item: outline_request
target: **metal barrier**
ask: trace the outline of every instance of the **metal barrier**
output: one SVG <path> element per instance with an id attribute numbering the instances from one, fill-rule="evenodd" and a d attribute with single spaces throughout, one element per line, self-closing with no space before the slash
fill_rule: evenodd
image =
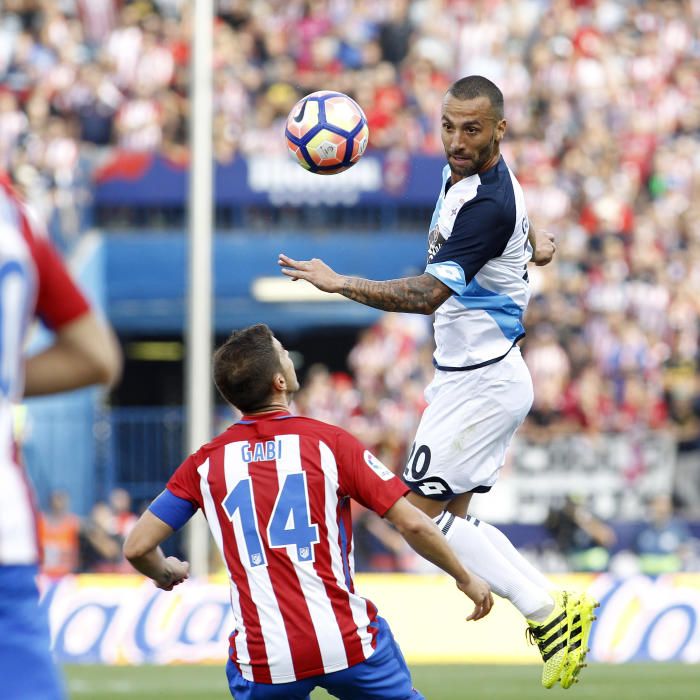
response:
<path id="1" fill-rule="evenodd" d="M 185 457 L 184 444 L 184 409 L 180 407 L 115 407 L 101 415 L 102 427 L 96 432 L 99 444 L 98 455 L 103 464 L 96 471 L 104 475 L 104 482 L 96 485 L 101 493 L 108 493 L 112 488 L 121 487 L 129 491 L 135 502 L 150 500 L 162 490 L 169 477 Z"/>

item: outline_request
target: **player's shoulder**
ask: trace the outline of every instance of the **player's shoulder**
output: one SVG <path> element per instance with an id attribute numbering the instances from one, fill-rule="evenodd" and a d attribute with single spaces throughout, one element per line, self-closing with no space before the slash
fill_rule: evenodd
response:
<path id="1" fill-rule="evenodd" d="M 473 176 L 478 181 L 478 195 L 484 197 L 490 198 L 496 196 L 501 192 L 501 196 L 509 196 L 513 189 L 513 184 L 515 177 L 502 156 L 490 169 Z"/>
<path id="2" fill-rule="evenodd" d="M 3 229 L 3 238 L 13 237 L 17 245 L 27 250 L 35 261 L 42 260 L 46 257 L 46 249 L 50 247 L 48 232 L 38 217 L 15 190 L 8 178 L 5 176 L 0 178 L 0 224 Z"/>
<path id="3" fill-rule="evenodd" d="M 510 221 L 513 217 L 516 197 L 512 174 L 505 161 L 501 158 L 496 165 L 485 172 L 474 175 L 461 181 L 454 187 L 455 195 L 460 194 L 460 212 L 469 212 L 490 222 L 506 220 Z"/>

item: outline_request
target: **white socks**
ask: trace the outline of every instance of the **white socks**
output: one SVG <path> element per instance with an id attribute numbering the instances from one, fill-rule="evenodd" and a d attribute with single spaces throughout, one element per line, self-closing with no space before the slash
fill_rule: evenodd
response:
<path id="1" fill-rule="evenodd" d="M 491 544 L 523 574 L 527 578 L 533 583 L 550 592 L 554 588 L 551 582 L 528 561 L 514 546 L 500 530 L 480 519 L 478 526 Z M 474 518 L 468 516 L 473 522 Z"/>
<path id="2" fill-rule="evenodd" d="M 509 600 L 525 617 L 536 622 L 543 622 L 553 610 L 554 602 L 549 592 L 551 586 L 545 577 L 540 573 L 519 553 L 502 533 L 492 526 L 470 516 L 465 519 L 454 516 L 448 512 L 444 512 L 434 520 L 447 538 L 451 547 L 466 568 L 482 578 L 488 583 L 494 593 Z"/>

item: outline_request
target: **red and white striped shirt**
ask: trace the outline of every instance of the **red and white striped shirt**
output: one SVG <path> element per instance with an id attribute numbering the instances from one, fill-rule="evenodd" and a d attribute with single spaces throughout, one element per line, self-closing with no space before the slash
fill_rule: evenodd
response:
<path id="1" fill-rule="evenodd" d="M 231 584 L 231 600 L 236 626 L 230 638 L 231 658 L 247 680 L 265 683 L 283 683 L 344 669 L 370 658 L 375 645 L 376 606 L 355 593 L 350 497 L 382 516 L 409 489 L 347 431 L 316 420 L 283 412 L 244 418 L 184 461 L 167 484 L 168 491 L 202 509 L 227 567 Z"/>
<path id="2" fill-rule="evenodd" d="M 69 276 L 54 249 L 12 189 L 6 177 L 0 173 L 0 565 L 16 565 L 35 564 L 38 560 L 39 550 L 37 542 L 36 513 L 31 490 L 19 461 L 13 434 L 12 405 L 22 399 L 24 383 L 24 347 L 30 323 L 36 315 L 53 331 L 76 319 L 88 310 L 88 304 Z"/>

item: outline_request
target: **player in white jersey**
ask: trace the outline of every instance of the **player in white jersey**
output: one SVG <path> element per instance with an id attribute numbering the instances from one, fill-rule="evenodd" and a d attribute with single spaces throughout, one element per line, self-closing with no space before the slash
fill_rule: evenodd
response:
<path id="1" fill-rule="evenodd" d="M 39 610 L 36 580 L 40 556 L 32 491 L 25 476 L 13 437 L 12 406 L 24 396 L 49 394 L 97 383 L 112 383 L 120 370 L 120 354 L 112 334 L 96 316 L 67 273 L 55 251 L 14 192 L 7 178 L 0 172 L 0 677 L 2 681 L 2 697 L 8 700 L 57 700 L 64 697 L 62 683 L 50 657 L 48 622 Z M 30 325 L 37 317 L 56 333 L 53 344 L 36 355 L 25 359 L 24 348 Z"/>
<path id="2" fill-rule="evenodd" d="M 493 591 L 510 600 L 528 621 L 530 634 L 539 647 L 544 661 L 542 684 L 549 689 L 558 681 L 567 689 L 575 681 L 584 662 L 594 603 L 588 596 L 552 590 L 548 580 L 524 559 L 499 530 L 466 514 L 473 494 L 488 492 L 496 480 L 511 439 L 529 411 L 532 401 L 532 382 L 516 343 L 525 335 L 522 320 L 529 298 L 527 263 L 547 264 L 555 252 L 553 237 L 544 232 L 532 232 L 521 187 L 500 154 L 500 143 L 506 132 L 503 95 L 496 85 L 481 76 L 469 76 L 454 83 L 443 99 L 441 123 L 442 138 L 447 160 L 429 233 L 427 266 L 423 275 L 388 281 L 373 281 L 339 275 L 320 260 L 297 261 L 280 254 L 281 271 L 293 280 L 305 279 L 323 291 L 339 293 L 355 301 L 384 310 L 435 315 L 435 377 L 426 390 L 427 407 L 421 420 L 403 476 L 412 491 L 409 498 L 438 522 L 465 563 L 491 585 Z"/>

